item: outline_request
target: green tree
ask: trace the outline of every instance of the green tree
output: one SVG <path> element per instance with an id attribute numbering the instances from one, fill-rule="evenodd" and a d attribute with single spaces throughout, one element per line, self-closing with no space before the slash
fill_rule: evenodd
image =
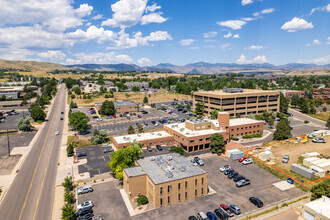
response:
<path id="1" fill-rule="evenodd" d="M 188 111 L 191 109 L 191 105 L 189 104 L 187 104 L 186 107 Z"/>
<path id="2" fill-rule="evenodd" d="M 195 106 L 195 113 L 198 115 L 203 115 L 204 109 L 203 103 L 199 102 L 197 102 Z"/>
<path id="3" fill-rule="evenodd" d="M 285 113 L 287 113 L 288 107 L 288 99 L 286 98 L 285 97 L 282 92 L 281 94 L 280 92 L 280 112 Z"/>
<path id="4" fill-rule="evenodd" d="M 73 89 L 76 95 L 81 95 L 81 90 L 79 86 L 75 86 Z"/>
<path id="5" fill-rule="evenodd" d="M 76 103 L 71 101 L 70 106 L 70 108 L 78 108 L 77 104 Z"/>
<path id="6" fill-rule="evenodd" d="M 225 151 L 225 145 L 224 138 L 221 134 L 217 133 L 216 133 L 212 135 L 211 135 L 210 139 L 211 141 L 210 146 L 212 154 L 213 153 L 220 154 Z"/>
<path id="7" fill-rule="evenodd" d="M 135 166 L 135 161 L 141 157 L 142 155 L 143 157 L 143 151 L 141 150 L 142 144 L 134 141 L 129 144 L 131 145 L 125 148 L 122 148 L 114 152 L 113 153 L 111 157 L 111 161 L 106 164 L 107 166 L 111 168 L 112 172 L 114 172 L 117 179 L 122 179 L 123 177 L 123 169 Z"/>
<path id="8" fill-rule="evenodd" d="M 75 207 L 71 204 L 65 204 L 62 208 L 62 219 L 65 220 L 75 220 L 76 218 L 76 214 L 74 208 Z"/>
<path id="9" fill-rule="evenodd" d="M 316 107 L 318 107 L 322 105 L 323 104 L 323 100 L 319 97 L 314 100 L 315 102 Z"/>
<path id="10" fill-rule="evenodd" d="M 139 133 L 143 133 L 144 131 L 143 125 L 139 123 L 138 125 L 137 123 L 137 132 Z"/>
<path id="11" fill-rule="evenodd" d="M 25 118 L 20 118 L 16 120 L 16 124 L 17 128 L 21 131 L 30 131 L 32 127 L 31 126 L 31 120 L 33 120 L 29 117 L 23 117 Z"/>
<path id="12" fill-rule="evenodd" d="M 296 107 L 297 105 L 298 107 L 299 101 L 299 96 L 296 94 L 295 93 L 292 97 L 291 101 L 291 105 Z"/>
<path id="13" fill-rule="evenodd" d="M 69 125 L 73 127 L 76 130 L 81 132 L 86 131 L 89 127 L 88 123 L 90 119 L 89 118 L 85 113 L 81 112 L 74 112 L 76 113 L 71 113 L 69 116 Z"/>
<path id="14" fill-rule="evenodd" d="M 64 197 L 64 201 L 68 203 L 72 203 L 74 202 L 75 194 L 69 190 L 65 190 Z"/>
<path id="15" fill-rule="evenodd" d="M 309 113 L 312 114 L 316 114 L 316 110 L 315 107 L 311 106 L 309 110 Z"/>
<path id="16" fill-rule="evenodd" d="M 111 101 L 106 100 L 106 101 L 103 102 L 101 107 L 99 111 L 99 114 L 108 116 L 113 115 L 115 115 L 116 110 L 113 102 Z"/>
<path id="17" fill-rule="evenodd" d="M 218 112 L 220 112 L 216 109 L 215 109 L 210 112 L 211 118 L 212 119 L 217 119 L 218 117 Z"/>
<path id="18" fill-rule="evenodd" d="M 269 126 L 272 127 L 274 126 L 274 119 L 273 118 L 269 118 L 268 121 Z"/>
<path id="19" fill-rule="evenodd" d="M 21 103 L 21 106 L 24 106 L 28 104 L 27 100 L 24 98 Z"/>
<path id="20" fill-rule="evenodd" d="M 326 123 L 326 126 L 329 130 L 330 128 L 330 118 L 329 116 Z"/>
<path id="21" fill-rule="evenodd" d="M 323 108 L 323 112 L 327 112 L 327 107 L 324 106 Z"/>
<path id="22" fill-rule="evenodd" d="M 135 131 L 132 125 L 131 124 L 128 128 L 127 133 L 130 134 L 134 134 L 135 132 Z"/>
<path id="23" fill-rule="evenodd" d="M 73 187 L 73 181 L 72 176 L 66 176 L 63 183 L 62 184 L 63 187 L 67 190 L 71 190 Z"/>
<path id="24" fill-rule="evenodd" d="M 147 197 L 143 195 L 139 195 L 137 200 L 138 206 L 147 204 L 148 202 L 148 198 Z"/>
<path id="25" fill-rule="evenodd" d="M 330 179 L 324 179 L 326 180 L 322 181 L 316 185 L 312 187 L 311 192 L 312 194 L 311 199 L 314 200 L 322 197 L 323 196 L 330 197 Z"/>
<path id="26" fill-rule="evenodd" d="M 282 119 L 278 124 L 277 123 L 276 130 L 273 135 L 273 139 L 276 140 L 284 140 L 289 138 L 290 136 L 291 138 L 291 129 L 289 123 L 290 122 L 286 119 Z"/>
<path id="27" fill-rule="evenodd" d="M 148 99 L 146 95 L 143 100 L 144 105 L 145 104 L 148 104 Z"/>
<path id="28" fill-rule="evenodd" d="M 91 139 L 92 144 L 94 144 L 95 145 L 104 143 L 108 141 L 107 134 L 106 130 L 100 130 L 100 131 L 96 133 L 97 132 L 94 132 L 93 137 Z"/>
<path id="29" fill-rule="evenodd" d="M 308 105 L 307 101 L 304 101 L 301 105 L 300 110 L 301 108 L 302 113 L 308 113 L 309 112 Z"/>
<path id="30" fill-rule="evenodd" d="M 182 146 L 171 146 L 169 150 L 170 152 L 174 152 L 179 154 L 183 156 L 184 156 L 184 150 Z"/>
<path id="31" fill-rule="evenodd" d="M 70 143 L 67 147 L 66 149 L 67 153 L 67 157 L 72 157 L 74 154 L 74 148 L 73 143 Z"/>
<path id="32" fill-rule="evenodd" d="M 140 91 L 140 87 L 136 86 L 134 86 L 133 88 L 132 86 L 132 91 L 135 92 L 139 92 Z"/>
<path id="33" fill-rule="evenodd" d="M 46 114 L 42 108 L 38 105 L 34 105 L 31 110 L 31 116 L 34 121 L 44 121 L 46 117 Z"/>

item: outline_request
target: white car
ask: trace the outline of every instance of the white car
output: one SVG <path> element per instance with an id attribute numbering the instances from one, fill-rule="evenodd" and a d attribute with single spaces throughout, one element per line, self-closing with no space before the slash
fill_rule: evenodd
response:
<path id="1" fill-rule="evenodd" d="M 58 131 L 57 130 L 55 134 L 58 135 L 61 133 Z"/>
<path id="2" fill-rule="evenodd" d="M 155 125 L 155 127 L 159 126 L 159 123 L 157 123 L 159 122 L 155 123 L 154 127 Z"/>
<path id="3" fill-rule="evenodd" d="M 103 121 L 103 119 L 99 118 L 95 120 L 98 121 L 96 122 Z"/>
<path id="4" fill-rule="evenodd" d="M 93 207 L 94 206 L 92 202 L 93 201 L 86 201 L 78 205 L 77 206 L 77 210 L 87 207 Z"/>
<path id="5" fill-rule="evenodd" d="M 195 166 L 199 165 L 192 159 L 189 161 Z"/>
<path id="6" fill-rule="evenodd" d="M 103 143 L 102 148 L 107 148 L 111 146 L 108 144 L 104 144 Z"/>
<path id="7" fill-rule="evenodd" d="M 247 159 L 243 161 L 242 164 L 245 165 L 252 164 L 253 162 L 253 160 L 251 159 Z"/>
<path id="8" fill-rule="evenodd" d="M 229 165 L 225 165 L 221 167 L 220 168 L 219 170 L 221 171 L 219 172 L 223 172 L 231 168 Z"/>

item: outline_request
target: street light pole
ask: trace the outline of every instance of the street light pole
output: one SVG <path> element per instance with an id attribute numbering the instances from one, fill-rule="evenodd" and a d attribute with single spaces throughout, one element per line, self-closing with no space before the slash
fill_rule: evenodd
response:
<path id="1" fill-rule="evenodd" d="M 9 136 L 8 132 L 9 134 L 8 128 L 7 130 L 7 140 L 8 146 L 7 144 L 8 148 L 8 155 L 10 158 L 10 147 Z"/>

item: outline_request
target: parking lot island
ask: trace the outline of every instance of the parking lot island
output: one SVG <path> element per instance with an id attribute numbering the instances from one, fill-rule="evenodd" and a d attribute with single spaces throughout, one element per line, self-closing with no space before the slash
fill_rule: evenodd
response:
<path id="1" fill-rule="evenodd" d="M 138 166 L 124 169 L 123 178 L 123 188 L 130 199 L 135 200 L 139 195 L 146 195 L 150 203 L 156 208 L 169 205 L 174 204 L 191 199 L 207 195 L 208 191 L 208 174 L 199 167 L 194 165 L 184 157 L 175 153 L 168 154 L 165 154 L 154 157 L 148 157 L 137 160 Z"/>

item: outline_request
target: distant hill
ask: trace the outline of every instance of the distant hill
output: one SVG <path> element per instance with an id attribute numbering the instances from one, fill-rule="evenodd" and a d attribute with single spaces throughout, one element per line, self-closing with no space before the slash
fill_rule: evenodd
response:
<path id="1" fill-rule="evenodd" d="M 69 68 L 60 64 L 47 62 L 26 61 L 16 61 L 0 60 L 0 69 L 19 69 L 31 71 L 49 71 L 57 69 L 60 70 L 64 70 L 69 69 Z"/>
<path id="2" fill-rule="evenodd" d="M 120 63 L 122 64 L 83 64 L 71 65 L 67 65 L 67 67 L 79 70 L 83 70 L 100 71 L 143 71 L 144 69 L 136 65 L 132 64 L 126 64 Z"/>

